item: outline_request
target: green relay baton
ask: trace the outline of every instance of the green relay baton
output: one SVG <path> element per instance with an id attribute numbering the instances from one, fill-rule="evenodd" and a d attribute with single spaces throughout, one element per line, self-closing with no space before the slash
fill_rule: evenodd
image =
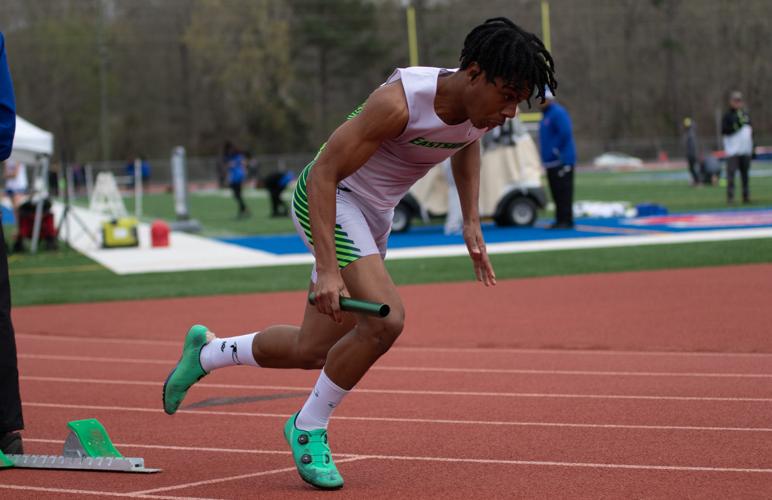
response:
<path id="1" fill-rule="evenodd" d="M 342 310 L 347 311 L 360 313 L 385 318 L 390 312 L 390 305 L 351 298 L 340 296 L 340 306 Z M 312 291 L 308 296 L 308 300 L 311 305 L 315 305 L 315 295 Z"/>

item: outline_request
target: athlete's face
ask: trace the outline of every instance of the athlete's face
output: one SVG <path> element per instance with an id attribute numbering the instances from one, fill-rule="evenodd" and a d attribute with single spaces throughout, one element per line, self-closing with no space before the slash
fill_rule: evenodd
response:
<path id="1" fill-rule="evenodd" d="M 465 105 L 469 119 L 476 128 L 489 129 L 502 125 L 507 118 L 513 118 L 517 115 L 518 104 L 529 97 L 529 88 L 516 88 L 499 77 L 495 78 L 493 82 L 489 82 L 484 72 L 472 68 L 469 74 L 470 82 L 465 100 Z"/>

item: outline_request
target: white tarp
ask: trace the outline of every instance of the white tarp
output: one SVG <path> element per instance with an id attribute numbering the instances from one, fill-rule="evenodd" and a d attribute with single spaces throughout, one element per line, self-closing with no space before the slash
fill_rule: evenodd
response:
<path id="1" fill-rule="evenodd" d="M 24 163 L 30 164 L 35 162 L 38 155 L 45 155 L 52 156 L 54 147 L 54 138 L 53 134 L 34 125 L 21 117 L 16 115 L 16 128 L 11 156 L 12 159 Z"/>

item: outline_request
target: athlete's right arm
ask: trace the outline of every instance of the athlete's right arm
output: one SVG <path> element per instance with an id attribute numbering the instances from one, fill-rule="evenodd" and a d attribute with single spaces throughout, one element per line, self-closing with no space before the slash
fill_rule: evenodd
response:
<path id="1" fill-rule="evenodd" d="M 317 279 L 314 289 L 316 306 L 319 311 L 330 316 L 337 322 L 342 322 L 342 315 L 339 306 L 339 298 L 345 291 L 345 286 L 339 270 L 335 247 L 334 230 L 336 215 L 336 191 L 338 183 L 358 170 L 373 154 L 383 141 L 399 136 L 407 126 L 408 110 L 401 84 L 396 83 L 381 87 L 371 94 L 359 115 L 343 123 L 331 136 L 310 172 L 307 188 L 311 229 L 316 263 Z"/>

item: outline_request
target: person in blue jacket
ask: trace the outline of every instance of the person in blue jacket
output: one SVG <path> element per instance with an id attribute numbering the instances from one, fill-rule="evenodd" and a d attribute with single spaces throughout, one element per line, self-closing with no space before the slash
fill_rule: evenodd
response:
<path id="1" fill-rule="evenodd" d="M 572 205 L 573 205 L 574 175 L 576 156 L 570 116 L 564 107 L 557 103 L 552 92 L 545 91 L 545 99 L 540 105 L 543 115 L 540 125 L 539 134 L 541 158 L 546 171 L 549 185 L 555 207 L 556 220 L 550 227 L 552 229 L 571 229 L 574 225 Z"/>
<path id="2" fill-rule="evenodd" d="M 18 431 L 24 428 L 19 387 L 18 368 L 14 331 L 11 319 L 11 293 L 8 272 L 7 251 L 1 222 L 0 225 L 0 449 L 7 454 L 23 454 L 22 439 Z M 0 32 L 0 161 L 7 159 L 11 155 L 15 130 L 16 119 L 15 100 L 10 72 L 7 61 L 3 34 Z"/>
<path id="3" fill-rule="evenodd" d="M 226 144 L 224 154 L 224 164 L 226 164 L 228 184 L 238 205 L 238 209 L 237 218 L 244 218 L 249 216 L 249 211 L 242 197 L 242 186 L 246 177 L 246 161 L 244 156 L 229 140 Z"/>

